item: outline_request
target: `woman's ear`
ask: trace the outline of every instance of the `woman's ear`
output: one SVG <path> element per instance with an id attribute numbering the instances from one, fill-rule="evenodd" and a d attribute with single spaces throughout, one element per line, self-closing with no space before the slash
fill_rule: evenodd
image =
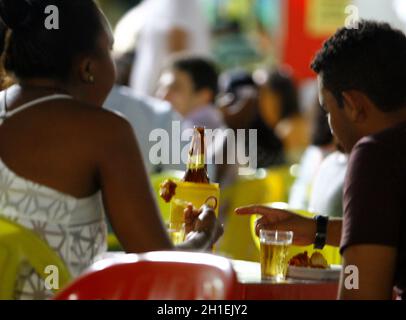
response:
<path id="1" fill-rule="evenodd" d="M 79 69 L 80 75 L 80 79 L 83 83 L 92 84 L 95 82 L 95 77 L 93 71 L 93 61 L 92 63 L 91 59 L 83 59 L 80 64 L 80 71 Z"/>
<path id="2" fill-rule="evenodd" d="M 359 123 L 363 122 L 367 119 L 368 115 L 368 101 L 364 98 L 366 98 L 361 92 L 354 90 L 350 90 L 352 91 L 347 91 L 343 92 L 342 96 L 343 96 L 344 111 L 347 115 L 350 120 L 355 123 Z"/>

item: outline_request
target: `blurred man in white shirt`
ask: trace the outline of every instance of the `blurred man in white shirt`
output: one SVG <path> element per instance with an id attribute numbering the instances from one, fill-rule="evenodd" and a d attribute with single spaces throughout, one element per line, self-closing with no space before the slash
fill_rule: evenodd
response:
<path id="1" fill-rule="evenodd" d="M 151 162 L 150 155 L 150 149 L 156 143 L 150 140 L 150 135 L 153 130 L 158 129 L 162 129 L 169 133 L 171 132 L 172 121 L 180 121 L 180 116 L 171 107 L 169 103 L 150 97 L 136 95 L 130 88 L 116 85 L 113 89 L 107 99 L 104 106 L 108 109 L 122 114 L 128 119 L 134 130 L 142 155 L 147 172 L 152 173 L 167 169 L 164 165 L 156 165 Z M 175 169 L 181 169 L 179 167 Z"/>

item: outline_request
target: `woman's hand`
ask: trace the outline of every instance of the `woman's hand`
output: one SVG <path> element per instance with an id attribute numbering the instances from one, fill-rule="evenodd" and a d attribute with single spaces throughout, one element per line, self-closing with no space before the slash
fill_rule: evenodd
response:
<path id="1" fill-rule="evenodd" d="M 217 218 L 213 209 L 206 205 L 202 206 L 199 210 L 195 209 L 190 203 L 184 212 L 185 218 L 185 228 L 186 240 L 192 239 L 197 234 L 203 233 L 207 235 L 208 247 L 214 245 L 217 240 L 222 236 L 223 232 L 223 227 Z"/>
<path id="2" fill-rule="evenodd" d="M 316 224 L 314 220 L 310 218 L 304 217 L 292 212 L 284 210 L 276 209 L 264 206 L 255 205 L 251 206 L 238 208 L 234 211 L 240 215 L 247 215 L 258 214 L 263 216 L 256 221 L 256 233 L 259 234 L 259 230 L 263 229 L 287 231 L 293 231 L 294 235 L 293 243 L 296 245 L 305 246 L 313 244 L 316 232 Z"/>

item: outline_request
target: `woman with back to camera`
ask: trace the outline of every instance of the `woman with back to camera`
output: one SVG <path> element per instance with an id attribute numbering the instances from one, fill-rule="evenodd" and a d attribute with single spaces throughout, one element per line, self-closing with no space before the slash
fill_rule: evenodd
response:
<path id="1" fill-rule="evenodd" d="M 6 71 L 14 76 L 16 84 L 0 93 L 0 217 L 11 219 L 34 231 L 50 245 L 64 260 L 73 276 L 78 276 L 91 262 L 96 255 L 106 250 L 104 210 L 107 214 L 122 245 L 127 252 L 141 252 L 157 250 L 169 250 L 173 248 L 159 215 L 131 126 L 125 119 L 101 108 L 115 80 L 115 70 L 110 52 L 113 42 L 109 25 L 105 17 L 92 0 L 0 0 L 0 16 L 8 28 L 2 60 Z M 192 231 L 186 242 L 178 247 L 185 249 L 204 249 L 210 247 L 223 231 L 211 210 L 206 210 L 198 216 L 198 212 L 190 208 L 186 213 L 188 231 Z M 21 271 L 15 294 L 17 298 L 44 299 L 47 294 L 34 271 L 28 267 Z M 59 30 L 47 30 L 44 25 L 46 17 L 44 10 L 47 5 L 56 5 L 59 10 Z"/>

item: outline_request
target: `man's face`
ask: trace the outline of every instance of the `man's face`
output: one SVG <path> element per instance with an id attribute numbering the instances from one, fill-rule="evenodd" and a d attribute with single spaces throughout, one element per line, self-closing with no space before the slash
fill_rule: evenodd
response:
<path id="1" fill-rule="evenodd" d="M 194 110 L 200 104 L 199 93 L 195 91 L 191 77 L 185 72 L 177 70 L 172 69 L 164 72 L 160 79 L 159 83 L 159 87 L 157 93 L 158 98 L 168 101 L 172 105 L 174 109 L 182 115 L 185 116 Z"/>
<path id="2" fill-rule="evenodd" d="M 329 124 L 333 134 L 346 153 L 350 153 L 353 147 L 356 143 L 358 139 L 357 128 L 355 124 L 349 119 L 345 110 L 346 106 L 340 107 L 338 102 L 334 95 L 327 89 L 323 85 L 322 76 L 319 75 L 318 79 L 319 87 L 319 96 L 320 104 L 327 113 L 328 119 Z"/>

